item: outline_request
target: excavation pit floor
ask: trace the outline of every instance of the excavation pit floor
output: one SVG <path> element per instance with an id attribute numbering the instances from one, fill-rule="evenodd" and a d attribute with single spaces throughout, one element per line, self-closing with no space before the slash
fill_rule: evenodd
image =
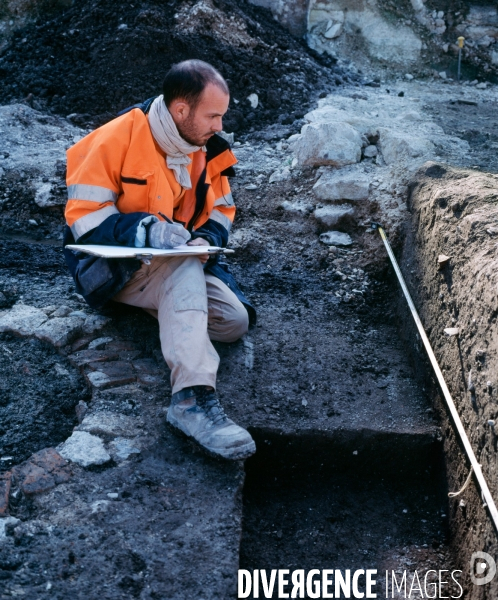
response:
<path id="1" fill-rule="evenodd" d="M 258 454 L 246 462 L 243 523 L 240 560 L 240 568 L 248 571 L 265 570 L 269 579 L 271 569 L 303 570 L 307 573 L 312 569 L 337 569 L 342 572 L 372 569 L 377 571 L 375 590 L 379 597 L 392 597 L 392 572 L 399 584 L 406 570 L 408 588 L 412 585 L 415 571 L 422 581 L 429 569 L 455 569 L 448 545 L 448 510 L 439 444 L 434 444 L 429 448 L 423 439 L 412 447 L 409 459 L 399 449 L 405 447 L 403 436 L 375 434 L 368 439 L 366 456 L 353 449 L 359 445 L 352 435 L 339 439 L 332 438 L 317 444 L 298 437 L 274 435 L 258 430 L 255 435 L 260 442 Z M 279 597 L 276 585 L 274 595 L 265 596 L 260 586 L 260 597 Z M 364 578 L 360 580 L 359 590 L 365 593 Z M 390 595 L 386 596 L 386 570 Z M 453 593 L 460 589 L 453 584 Z M 443 593 L 451 588 L 442 586 Z"/>

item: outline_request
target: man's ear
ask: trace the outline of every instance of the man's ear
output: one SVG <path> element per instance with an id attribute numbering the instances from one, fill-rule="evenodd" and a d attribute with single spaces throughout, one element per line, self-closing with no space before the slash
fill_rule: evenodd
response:
<path id="1" fill-rule="evenodd" d="M 183 123 L 188 117 L 190 112 L 190 108 L 188 104 L 184 101 L 179 99 L 180 100 L 174 100 L 169 107 L 169 111 L 175 123 Z"/>

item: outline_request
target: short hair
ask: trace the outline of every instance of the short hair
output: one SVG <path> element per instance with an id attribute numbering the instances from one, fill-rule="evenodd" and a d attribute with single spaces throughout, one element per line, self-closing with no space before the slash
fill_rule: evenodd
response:
<path id="1" fill-rule="evenodd" d="M 168 108 L 174 100 L 181 99 L 185 101 L 191 108 L 195 108 L 199 102 L 202 94 L 207 85 L 211 84 L 215 85 L 228 95 L 229 91 L 228 85 L 222 75 L 211 65 L 203 61 L 194 59 L 181 62 L 173 65 L 166 75 L 163 84 L 163 90 L 164 102 Z"/>

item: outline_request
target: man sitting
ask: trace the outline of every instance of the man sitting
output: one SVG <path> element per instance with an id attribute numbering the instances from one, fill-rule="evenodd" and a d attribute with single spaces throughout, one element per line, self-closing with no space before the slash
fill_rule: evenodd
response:
<path id="1" fill-rule="evenodd" d="M 216 69 L 202 61 L 192 60 L 174 65 L 164 79 L 162 95 L 130 110 L 91 133 L 67 151 L 68 200 L 65 213 L 67 225 L 64 243 L 121 245 L 138 247 L 171 248 L 186 243 L 197 246 L 226 246 L 236 210 L 228 182 L 236 160 L 227 142 L 215 133 L 222 131 L 222 118 L 228 109 L 229 91 L 226 82 Z M 219 357 L 210 340 L 234 342 L 247 332 L 250 320 L 254 322 L 255 312 L 222 261 L 207 255 L 184 257 L 154 258 L 149 265 L 133 259 L 106 260 L 65 249 L 66 261 L 75 280 L 77 290 L 93 308 L 100 308 L 110 299 L 142 308 L 158 318 L 162 352 L 171 372 L 172 400 L 166 417 L 169 423 L 194 439 L 209 452 L 230 459 L 244 459 L 255 452 L 255 445 L 249 433 L 226 417 L 215 391 Z"/>

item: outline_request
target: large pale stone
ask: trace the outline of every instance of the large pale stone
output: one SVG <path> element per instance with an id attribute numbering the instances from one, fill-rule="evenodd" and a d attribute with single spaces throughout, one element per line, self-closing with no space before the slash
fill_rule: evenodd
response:
<path id="1" fill-rule="evenodd" d="M 348 124 L 336 122 L 312 123 L 304 126 L 300 135 L 294 144 L 294 153 L 298 163 L 303 166 L 331 165 L 337 167 L 341 167 L 359 162 L 361 158 L 362 140 L 358 131 Z"/>
<path id="2" fill-rule="evenodd" d="M 313 187 L 314 194 L 318 199 L 331 201 L 344 200 L 358 201 L 367 200 L 369 196 L 370 180 L 367 175 L 353 171 L 345 172 L 339 171 L 337 172 L 327 172 L 323 174 Z"/>
<path id="3" fill-rule="evenodd" d="M 320 241 L 326 245 L 345 246 L 349 246 L 353 244 L 352 238 L 347 234 L 342 232 L 334 231 L 330 231 L 324 233 L 320 235 Z"/>
<path id="4" fill-rule="evenodd" d="M 318 222 L 328 227 L 335 227 L 347 220 L 351 220 L 355 210 L 349 205 L 331 205 L 325 207 L 319 208 L 314 211 L 314 215 Z"/>
<path id="5" fill-rule="evenodd" d="M 31 336 L 40 326 L 47 321 L 48 317 L 42 310 L 28 305 L 16 304 L 12 309 L 3 314 L 0 318 L 0 332 L 8 332 L 23 336 Z"/>
<path id="6" fill-rule="evenodd" d="M 83 467 L 88 467 L 94 465 L 99 465 L 104 464 L 112 458 L 105 449 L 103 442 L 100 438 L 84 431 L 74 431 L 72 435 L 60 447 L 59 452 L 62 457 Z"/>
<path id="7" fill-rule="evenodd" d="M 84 319 L 77 317 L 56 317 L 46 321 L 34 331 L 35 336 L 40 339 L 48 342 L 57 347 L 61 347 L 70 342 L 72 337 L 81 329 L 84 323 Z"/>
<path id="8" fill-rule="evenodd" d="M 379 130 L 380 134 L 379 144 L 383 158 L 386 164 L 393 164 L 402 161 L 410 160 L 418 158 L 426 160 L 435 153 L 435 145 L 428 139 L 398 131 L 383 128 Z"/>
<path id="9" fill-rule="evenodd" d="M 84 431 L 94 434 L 115 437 L 134 437 L 140 433 L 140 422 L 136 417 L 132 417 L 108 411 L 97 412 L 85 416 L 82 423 L 77 428 L 77 430 Z"/>

